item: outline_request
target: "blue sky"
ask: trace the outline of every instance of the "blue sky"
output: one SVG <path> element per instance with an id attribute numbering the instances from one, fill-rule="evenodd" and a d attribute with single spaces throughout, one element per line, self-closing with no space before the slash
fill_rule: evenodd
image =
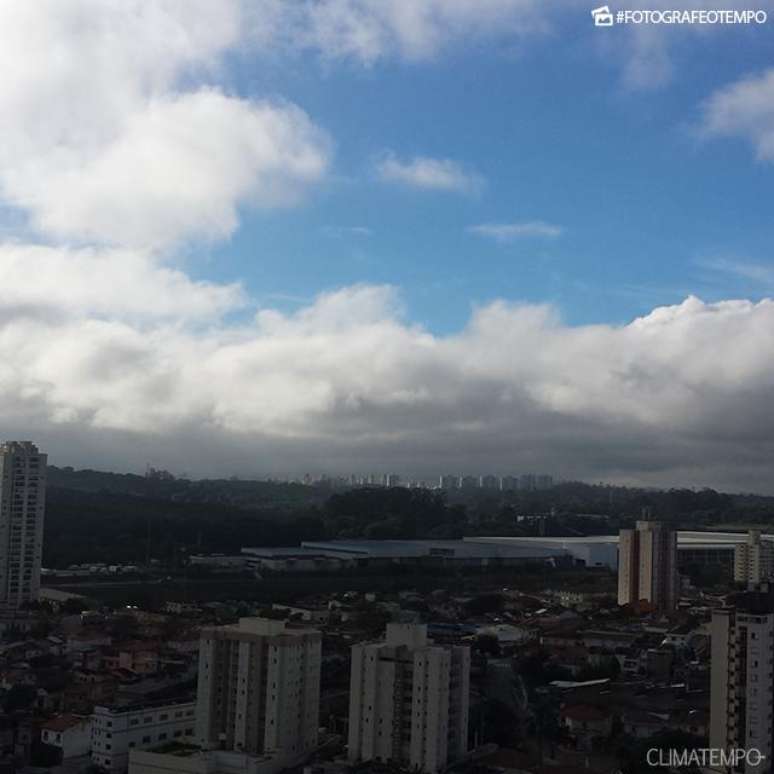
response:
<path id="1" fill-rule="evenodd" d="M 774 225 L 770 215 L 774 176 L 743 141 L 700 137 L 701 105 L 716 90 L 771 63 L 769 29 L 721 29 L 704 37 L 667 31 L 673 74 L 668 82 L 649 88 L 632 88 L 622 81 L 620 63 L 632 41 L 628 29 L 594 29 L 585 7 L 565 13 L 559 30 L 523 43 L 465 47 L 427 62 L 382 61 L 367 67 L 350 61 L 321 63 L 315 52 L 274 61 L 255 53 L 238 61 L 231 74 L 235 90 L 247 95 L 279 94 L 301 106 L 335 139 L 334 175 L 298 209 L 265 214 L 245 210 L 240 231 L 213 250 L 211 261 L 194 269 L 202 275 L 244 280 L 262 303 L 288 309 L 311 300 L 317 292 L 359 282 L 390 283 L 402 288 L 409 317 L 442 334 L 465 326 L 472 306 L 497 298 L 557 304 L 568 323 L 625 322 L 660 304 L 673 304 L 692 292 L 709 301 L 732 296 L 759 297 L 771 291 L 730 271 L 735 263 L 772 264 L 769 253 Z M 455 160 L 485 178 L 482 190 L 471 195 L 380 183 L 373 169 L 375 157 L 387 148 L 401 157 L 426 156 Z M 561 227 L 559 238 L 523 237 L 503 244 L 466 232 L 467 227 L 486 222 L 508 223 L 542 221 Z M 722 261 L 727 270 L 709 268 Z"/>
<path id="2" fill-rule="evenodd" d="M 139 5 L 119 0 L 13 0 L 0 4 L 0 420 L 6 438 L 33 438 L 59 464 L 141 471 L 147 464 L 197 476 L 393 472 L 430 479 L 443 473 L 552 473 L 558 478 L 769 491 L 774 460 L 774 270 L 771 207 L 774 179 L 774 66 L 770 47 L 774 1 L 760 0 L 772 19 L 765 24 L 730 27 L 593 26 L 590 4 L 572 0 L 150 0 Z M 679 0 L 677 8 L 712 8 L 711 0 Z M 634 0 L 624 0 L 612 10 L 643 8 Z"/>

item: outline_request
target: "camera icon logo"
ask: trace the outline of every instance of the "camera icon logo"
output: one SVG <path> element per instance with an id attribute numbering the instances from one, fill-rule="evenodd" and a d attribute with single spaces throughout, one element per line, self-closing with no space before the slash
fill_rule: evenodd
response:
<path id="1" fill-rule="evenodd" d="M 590 12 L 593 18 L 595 26 L 600 27 L 608 27 L 613 26 L 614 22 L 613 14 L 611 12 L 609 6 L 605 5 L 594 9 Z"/>

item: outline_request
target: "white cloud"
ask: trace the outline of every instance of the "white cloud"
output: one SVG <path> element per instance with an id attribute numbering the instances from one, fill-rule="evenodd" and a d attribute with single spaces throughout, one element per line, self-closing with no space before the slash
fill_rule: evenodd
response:
<path id="1" fill-rule="evenodd" d="M 747 287 L 749 292 L 753 292 L 757 295 L 761 293 L 769 293 L 774 291 L 774 265 L 733 258 L 720 257 L 716 258 L 703 259 L 696 261 L 698 267 L 705 270 L 720 279 L 727 289 L 730 278 Z"/>
<path id="2" fill-rule="evenodd" d="M 363 226 L 331 226 L 333 225 L 323 227 L 323 233 L 327 236 L 335 238 L 342 238 L 347 236 L 362 237 L 370 237 L 373 233 L 369 227 Z"/>
<path id="3" fill-rule="evenodd" d="M 701 127 L 701 131 L 705 136 L 716 137 L 740 137 L 749 141 L 755 150 L 757 157 L 763 161 L 774 161 L 774 67 L 758 74 L 746 77 L 715 92 L 704 104 Z"/>
<path id="4" fill-rule="evenodd" d="M 532 0 L 261 0 L 247 4 L 250 35 L 265 50 L 313 51 L 326 60 L 352 61 L 367 66 L 394 59 L 410 62 L 428 61 L 465 46 L 500 45 L 511 50 L 530 40 L 545 38 L 556 46 L 556 34 L 570 20 L 607 63 L 614 62 L 621 72 L 621 81 L 626 89 L 647 90 L 664 87 L 677 72 L 673 55 L 679 47 L 721 31 L 722 25 L 626 25 L 613 34 L 594 28 L 589 11 L 592 5 L 582 5 L 576 0 L 559 0 L 549 3 Z M 649 7 L 655 10 L 716 8 L 714 0 L 652 0 Z M 619 0 L 613 10 L 642 9 L 635 0 Z M 760 0 L 757 8 L 772 8 L 772 0 Z"/>
<path id="5" fill-rule="evenodd" d="M 562 227 L 541 221 L 528 221 L 526 222 L 504 223 L 485 223 L 472 226 L 467 229 L 470 233 L 492 239 L 498 242 L 504 243 L 523 238 L 554 238 L 560 236 L 563 232 Z"/>
<path id="6" fill-rule="evenodd" d="M 317 453 L 331 471 L 399 463 L 403 471 L 476 469 L 536 466 L 570 475 L 660 481 L 690 473 L 690 482 L 771 488 L 768 472 L 757 472 L 757 461 L 771 457 L 774 423 L 770 410 L 770 385 L 774 376 L 774 301 L 706 304 L 693 297 L 676 306 L 659 308 L 627 325 L 565 326 L 551 307 L 494 303 L 477 310 L 463 332 L 439 337 L 404 321 L 399 294 L 390 287 L 356 286 L 325 294 L 291 314 L 263 308 L 252 321 L 228 323 L 226 315 L 245 301 L 237 287 L 194 283 L 178 273 L 162 274 L 138 260 L 130 272 L 132 302 L 123 306 L 119 290 L 127 269 L 116 256 L 108 259 L 98 285 L 90 291 L 96 257 L 81 253 L 62 257 L 61 290 L 35 293 L 21 282 L 0 298 L 0 422 L 12 429 L 21 421 L 64 462 L 79 464 L 77 449 L 101 435 L 125 439 L 112 452 L 129 459 L 141 448 L 161 449 L 153 461 L 201 473 L 265 471 L 269 463 L 300 472 Z M 22 256 L 5 247 L 0 260 L 4 280 L 14 277 Z M 58 264 L 53 252 L 27 258 L 42 271 Z M 212 442 L 219 450 L 217 457 L 201 458 L 191 448 Z M 109 319 L 103 312 L 113 304 L 117 311 Z"/>
<path id="7" fill-rule="evenodd" d="M 244 306 L 248 300 L 240 284 L 223 284 L 192 280 L 181 270 L 160 266 L 147 255 L 124 249 L 96 250 L 91 248 L 69 249 L 8 243 L 0 245 L 0 285 L 3 289 L 0 309 L 3 315 L 47 319 L 55 321 L 90 318 L 127 320 L 137 325 L 156 324 L 164 320 L 199 324 L 218 321 L 226 314 Z"/>
<path id="8" fill-rule="evenodd" d="M 369 65 L 383 59 L 399 57 L 411 61 L 431 59 L 452 45 L 469 44 L 476 41 L 497 39 L 511 43 L 527 35 L 540 34 L 549 29 L 545 6 L 535 0 L 295 0 L 291 1 L 263 0 L 250 8 L 253 33 L 259 41 L 316 51 L 326 58 L 350 59 Z"/>
<path id="9" fill-rule="evenodd" d="M 376 168 L 379 178 L 384 181 L 422 189 L 472 194 L 479 192 L 484 184 L 483 178 L 475 172 L 467 169 L 460 163 L 449 159 L 440 159 L 418 156 L 403 161 L 391 153 L 386 153 L 377 163 Z"/>
<path id="10" fill-rule="evenodd" d="M 77 169 L 60 170 L 42 183 L 33 180 L 30 193 L 21 197 L 37 215 L 36 223 L 43 232 L 65 238 L 74 237 L 132 245 L 167 245 L 183 236 L 215 239 L 229 236 L 238 224 L 237 206 L 243 202 L 268 208 L 295 203 L 308 185 L 319 181 L 327 170 L 328 141 L 301 110 L 293 106 L 250 102 L 227 97 L 216 91 L 205 90 L 152 104 L 129 120 L 124 135 Z"/>
<path id="11" fill-rule="evenodd" d="M 221 56 L 241 42 L 241 6 L 234 0 L 214 4 L 202 1 L 157 0 L 142 4 L 88 0 L 61 3 L 46 0 L 38 3 L 3 3 L 0 13 L 0 197 L 29 214 L 33 226 L 48 236 L 113 244 L 156 247 L 195 237 L 218 238 L 227 236 L 235 229 L 241 204 L 271 207 L 294 203 L 308 186 L 324 178 L 330 155 L 330 140 L 294 105 L 240 100 L 206 84 L 217 76 Z"/>
<path id="12" fill-rule="evenodd" d="M 681 74 L 680 59 L 692 60 L 695 47 L 721 46 L 731 30 L 725 24 L 616 24 L 615 34 L 607 35 L 608 30 L 587 29 L 587 33 L 605 62 L 612 63 L 621 70 L 621 83 L 627 90 L 648 91 L 665 87 Z M 688 11 L 717 10 L 720 6 L 713 0 L 649 0 L 647 8 L 654 11 Z M 643 4 L 638 0 L 618 0 L 612 7 L 614 12 L 626 10 L 643 11 Z M 579 7 L 573 0 L 553 4 L 552 9 L 561 14 L 571 13 Z M 770 24 L 774 3 L 770 0 L 758 0 L 753 9 L 767 11 Z M 753 35 L 765 34 L 767 24 L 745 27 Z M 726 6 L 739 11 L 738 2 Z M 737 34 L 744 34 L 737 27 Z M 739 45 L 735 40 L 730 46 Z"/>

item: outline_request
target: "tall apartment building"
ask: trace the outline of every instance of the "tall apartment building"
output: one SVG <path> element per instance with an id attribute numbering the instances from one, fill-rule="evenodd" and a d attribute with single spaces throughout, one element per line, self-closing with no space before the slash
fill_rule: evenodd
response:
<path id="1" fill-rule="evenodd" d="M 734 551 L 734 581 L 748 584 L 748 588 L 753 588 L 774 575 L 774 542 L 767 540 L 762 540 L 760 530 L 750 530 L 747 541 L 736 545 Z"/>
<path id="2" fill-rule="evenodd" d="M 544 490 L 553 488 L 554 484 L 553 477 L 552 475 L 545 474 L 541 474 L 536 477 L 535 483 L 537 490 Z"/>
<path id="3" fill-rule="evenodd" d="M 446 490 L 450 490 L 457 489 L 459 484 L 459 477 L 455 475 L 441 475 L 439 479 L 439 488 Z"/>
<path id="4" fill-rule="evenodd" d="M 468 647 L 444 647 L 433 644 L 428 638 L 426 625 L 388 624 L 386 640 L 380 643 L 362 643 L 352 647 L 348 749 L 350 761 L 390 761 L 429 773 L 437 772 L 462 757 L 467 750 L 470 656 Z"/>
<path id="5" fill-rule="evenodd" d="M 317 743 L 320 687 L 321 635 L 318 631 L 289 627 L 284 622 L 257 618 L 242 618 L 237 625 L 204 628 L 201 635 L 197 703 L 197 741 L 203 749 L 236 751 L 251 755 L 271 755 L 278 759 L 297 759 L 314 749 Z"/>
<path id="6" fill-rule="evenodd" d="M 39 592 L 45 505 L 45 487 L 47 456 L 41 453 L 32 442 L 7 442 L 0 444 L 0 608 L 17 608 L 29 601 L 37 599 Z"/>
<path id="7" fill-rule="evenodd" d="M 774 753 L 772 715 L 774 708 L 774 666 L 771 661 L 774 650 L 774 594 L 764 586 L 761 591 L 750 591 L 735 595 L 730 606 L 713 611 L 711 638 L 711 698 L 710 747 L 722 750 L 759 750 L 762 760 L 749 756 L 734 770 L 740 774 L 762 774 L 769 771 Z"/>
<path id="8" fill-rule="evenodd" d="M 502 491 L 514 491 L 518 489 L 518 477 L 510 475 L 502 476 L 500 483 L 500 487 Z"/>
<path id="9" fill-rule="evenodd" d="M 478 488 L 479 484 L 479 478 L 475 476 L 467 475 L 462 475 L 459 480 L 459 488 L 467 490 L 474 489 Z"/>
<path id="10" fill-rule="evenodd" d="M 95 706 L 91 719 L 91 732 L 92 736 L 91 753 L 92 762 L 102 770 L 114 774 L 121 774 L 128 770 L 130 750 L 146 750 L 172 741 L 193 744 L 195 731 L 195 703 L 191 701 L 171 702 L 167 701 L 150 704 L 112 707 L 106 706 Z"/>
<path id="11" fill-rule="evenodd" d="M 664 524 L 656 521 L 638 521 L 634 530 L 628 529 L 619 532 L 618 584 L 618 605 L 634 604 L 644 601 L 650 604 L 654 609 L 668 611 L 676 607 L 679 591 L 679 581 L 677 569 L 677 533 Z"/>
<path id="12" fill-rule="evenodd" d="M 536 488 L 536 476 L 533 474 L 522 474 L 519 478 L 519 489 L 525 491 L 534 491 Z"/>

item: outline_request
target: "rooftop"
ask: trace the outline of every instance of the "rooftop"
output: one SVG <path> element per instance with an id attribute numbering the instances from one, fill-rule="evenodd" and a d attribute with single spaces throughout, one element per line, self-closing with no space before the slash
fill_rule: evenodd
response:
<path id="1" fill-rule="evenodd" d="M 65 714 L 57 716 L 46 721 L 41 726 L 42 729 L 56 732 L 63 732 L 87 721 L 87 717 L 70 714 Z"/>
<path id="2" fill-rule="evenodd" d="M 590 705 L 584 704 L 568 705 L 561 710 L 561 715 L 572 720 L 580 722 L 597 722 L 607 720 L 610 716 L 609 711 Z"/>
<path id="3" fill-rule="evenodd" d="M 524 545 L 504 541 L 492 543 L 463 540 L 375 540 L 357 539 L 313 542 L 309 541 L 302 543 L 302 547 L 311 551 L 330 556 L 337 556 L 393 558 L 432 556 L 451 558 L 546 558 L 563 554 L 564 550 L 558 546 Z"/>

